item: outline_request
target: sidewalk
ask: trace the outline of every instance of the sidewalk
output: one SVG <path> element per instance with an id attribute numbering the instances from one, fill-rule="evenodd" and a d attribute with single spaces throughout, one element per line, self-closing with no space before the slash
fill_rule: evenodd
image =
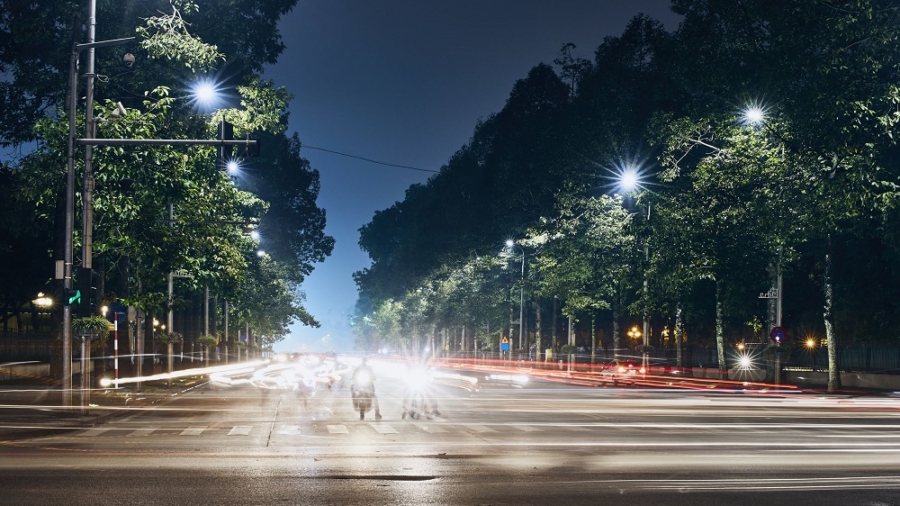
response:
<path id="1" fill-rule="evenodd" d="M 10 381 L 0 383 L 0 442 L 49 435 L 92 427 L 115 417 L 126 416 L 131 412 L 148 407 L 205 384 L 205 377 L 183 377 L 174 382 L 171 389 L 167 389 L 164 381 L 143 383 L 141 392 L 134 392 L 134 385 L 117 389 L 95 389 L 90 392 L 90 403 L 83 411 L 81 407 L 82 392 L 78 389 L 72 390 L 72 408 L 62 407 L 62 393 L 60 389 L 44 382 L 33 380 Z"/>

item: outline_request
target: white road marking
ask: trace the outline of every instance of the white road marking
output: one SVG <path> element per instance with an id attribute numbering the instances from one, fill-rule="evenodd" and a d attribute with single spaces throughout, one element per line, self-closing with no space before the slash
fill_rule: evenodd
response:
<path id="1" fill-rule="evenodd" d="M 369 424 L 371 427 L 381 434 L 398 434 L 399 432 L 391 426 L 386 424 Z"/>
<path id="2" fill-rule="evenodd" d="M 349 434 L 349 431 L 345 425 L 327 425 L 327 427 L 329 434 Z"/>
<path id="3" fill-rule="evenodd" d="M 179 434 L 182 436 L 199 436 L 208 426 L 198 426 L 196 427 L 190 427 L 184 430 Z"/>
<path id="4" fill-rule="evenodd" d="M 227 435 L 231 436 L 236 435 L 249 435 L 250 431 L 252 430 L 253 426 L 234 426 L 231 430 Z"/>

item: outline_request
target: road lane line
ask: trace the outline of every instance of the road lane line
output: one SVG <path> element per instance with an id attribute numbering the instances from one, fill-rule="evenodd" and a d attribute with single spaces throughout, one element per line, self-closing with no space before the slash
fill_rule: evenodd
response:
<path id="1" fill-rule="evenodd" d="M 231 430 L 227 435 L 231 436 L 238 435 L 249 435 L 253 427 L 254 426 L 234 426 Z"/>
<path id="2" fill-rule="evenodd" d="M 204 430 L 208 428 L 207 426 L 196 426 L 194 427 L 190 427 L 182 431 L 179 435 L 184 436 L 199 436 Z"/>

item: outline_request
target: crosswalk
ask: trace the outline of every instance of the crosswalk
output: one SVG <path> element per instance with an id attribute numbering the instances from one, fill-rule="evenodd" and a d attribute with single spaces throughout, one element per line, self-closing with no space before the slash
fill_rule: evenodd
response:
<path id="1" fill-rule="evenodd" d="M 376 433 L 386 435 L 418 434 L 422 435 L 435 434 L 484 435 L 523 434 L 541 431 L 545 429 L 536 425 L 518 424 L 505 424 L 491 425 L 472 423 L 452 423 L 432 421 L 424 423 L 414 422 L 406 422 L 395 424 L 379 422 L 340 423 L 309 423 L 305 425 L 260 423 L 253 425 L 236 425 L 220 424 L 210 425 L 127 427 L 113 425 L 88 429 L 72 434 L 77 438 L 119 437 L 132 438 L 141 438 L 164 435 L 168 436 L 193 437 L 216 435 L 235 437 L 267 434 L 271 432 L 281 435 L 322 435 L 333 436 Z M 569 427 L 575 431 L 579 427 Z"/>

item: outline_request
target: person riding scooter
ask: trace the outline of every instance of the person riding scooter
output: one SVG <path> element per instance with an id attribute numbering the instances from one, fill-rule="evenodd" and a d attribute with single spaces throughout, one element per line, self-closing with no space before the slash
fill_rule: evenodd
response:
<path id="1" fill-rule="evenodd" d="M 367 358 L 363 358 L 361 364 L 357 367 L 352 376 L 351 392 L 356 400 L 361 393 L 371 397 L 371 401 L 375 411 L 375 420 L 382 420 L 378 399 L 375 393 L 375 385 L 374 387 L 375 376 L 374 372 L 367 362 Z M 364 419 L 365 408 L 360 411 L 360 420 Z M 356 401 L 353 406 L 357 409 Z"/>

